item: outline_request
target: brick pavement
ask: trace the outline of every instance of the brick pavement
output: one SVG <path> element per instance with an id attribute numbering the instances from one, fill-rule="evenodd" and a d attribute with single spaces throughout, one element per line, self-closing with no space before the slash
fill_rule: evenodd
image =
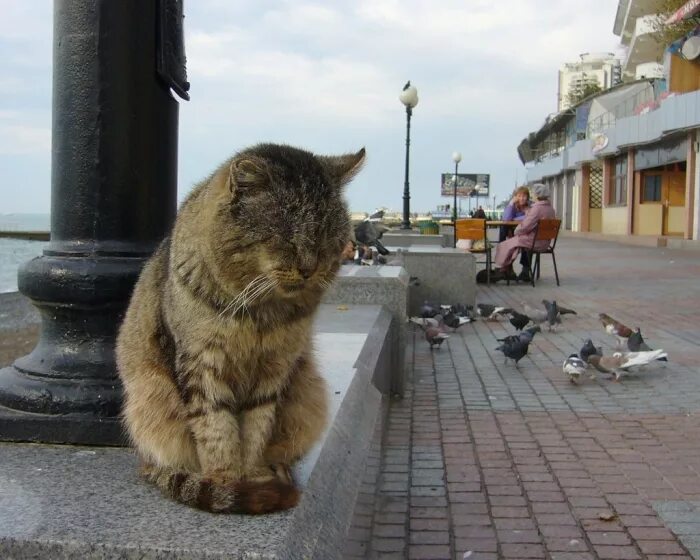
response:
<path id="1" fill-rule="evenodd" d="M 700 558 L 700 343 L 700 253 L 636 247 L 564 237 L 557 250 L 562 285 L 557 289 L 548 257 L 543 262 L 543 277 L 536 287 L 517 285 L 478 288 L 478 301 L 518 306 L 524 301 L 537 306 L 544 296 L 579 311 L 578 317 L 566 316 L 558 332 L 538 334 L 518 369 L 505 364 L 494 339 L 514 331 L 508 322 L 480 322 L 463 327 L 438 350 L 430 351 L 420 331 L 414 333 L 410 377 L 405 399 L 391 403 L 383 434 L 378 430 L 346 547 L 346 558 L 466 559 L 517 558 L 577 559 Z M 616 383 L 602 375 L 573 386 L 561 371 L 562 361 L 589 337 L 609 354 L 614 344 L 596 318 L 602 310 L 627 324 L 640 326 L 649 345 L 669 351 L 669 363 L 647 368 Z M 615 515 L 611 521 L 600 520 L 602 511 Z"/>

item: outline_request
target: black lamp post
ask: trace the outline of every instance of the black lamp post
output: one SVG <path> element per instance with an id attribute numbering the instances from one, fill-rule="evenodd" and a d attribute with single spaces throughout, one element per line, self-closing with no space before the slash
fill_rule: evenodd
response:
<path id="1" fill-rule="evenodd" d="M 409 157 L 410 135 L 410 122 L 413 108 L 417 105 L 418 101 L 417 89 L 410 85 L 410 81 L 408 81 L 399 96 L 400 101 L 405 105 L 407 118 L 406 143 L 405 170 L 405 177 L 403 199 L 403 217 L 401 229 L 406 230 L 411 230 L 410 215 L 410 200 L 409 177 Z"/>
<path id="2" fill-rule="evenodd" d="M 456 227 L 457 215 L 457 197 L 458 175 L 458 165 L 462 158 L 461 152 L 453 152 L 452 158 L 455 163 L 455 172 L 453 186 L 453 213 L 453 247 L 456 247 L 457 235 Z"/>
<path id="3" fill-rule="evenodd" d="M 141 268 L 170 228 L 176 214 L 178 105 L 170 91 L 187 97 L 181 0 L 54 0 L 51 239 L 42 256 L 23 265 L 18 273 L 19 289 L 39 309 L 43 323 L 37 348 L 0 372 L 0 440 L 95 444 L 124 444 L 120 419 L 121 387 L 116 371 L 114 352 L 115 336 Z"/>

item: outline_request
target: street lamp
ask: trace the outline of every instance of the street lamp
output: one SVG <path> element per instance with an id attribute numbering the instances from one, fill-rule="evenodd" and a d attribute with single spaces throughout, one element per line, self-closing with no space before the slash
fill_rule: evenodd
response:
<path id="1" fill-rule="evenodd" d="M 462 158 L 461 152 L 453 152 L 452 158 L 455 163 L 455 172 L 453 184 L 453 194 L 454 198 L 453 203 L 453 247 L 456 247 L 457 237 L 456 223 L 457 219 L 457 195 L 458 173 L 458 165 Z"/>
<path id="2" fill-rule="evenodd" d="M 410 215 L 409 165 L 410 128 L 410 121 L 413 108 L 417 105 L 418 101 L 417 89 L 411 85 L 409 80 L 404 87 L 399 97 L 400 101 L 405 105 L 407 118 L 406 141 L 405 172 L 405 177 L 403 199 L 403 220 L 401 225 L 401 229 L 406 230 L 411 230 Z"/>

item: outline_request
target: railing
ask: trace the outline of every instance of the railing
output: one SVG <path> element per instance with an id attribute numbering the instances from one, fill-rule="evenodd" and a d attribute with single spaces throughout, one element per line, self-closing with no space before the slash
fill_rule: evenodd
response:
<path id="1" fill-rule="evenodd" d="M 640 112 L 645 104 L 655 101 L 655 89 L 652 83 L 648 83 L 644 89 L 625 99 L 618 104 L 611 110 L 602 114 L 587 124 L 586 137 L 589 138 L 593 135 L 613 126 L 618 119 L 631 116 Z M 655 106 L 649 105 L 649 110 L 656 109 L 658 105 Z"/>

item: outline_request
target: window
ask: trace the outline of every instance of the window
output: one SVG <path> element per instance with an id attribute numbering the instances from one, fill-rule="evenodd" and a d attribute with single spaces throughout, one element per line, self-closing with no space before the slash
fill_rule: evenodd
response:
<path id="1" fill-rule="evenodd" d="M 662 175 L 645 175 L 644 180 L 642 196 L 642 202 L 661 202 L 661 195 Z"/>
<path id="2" fill-rule="evenodd" d="M 609 205 L 613 205 L 625 206 L 627 203 L 627 154 L 614 158 L 612 184 L 609 199 Z"/>

